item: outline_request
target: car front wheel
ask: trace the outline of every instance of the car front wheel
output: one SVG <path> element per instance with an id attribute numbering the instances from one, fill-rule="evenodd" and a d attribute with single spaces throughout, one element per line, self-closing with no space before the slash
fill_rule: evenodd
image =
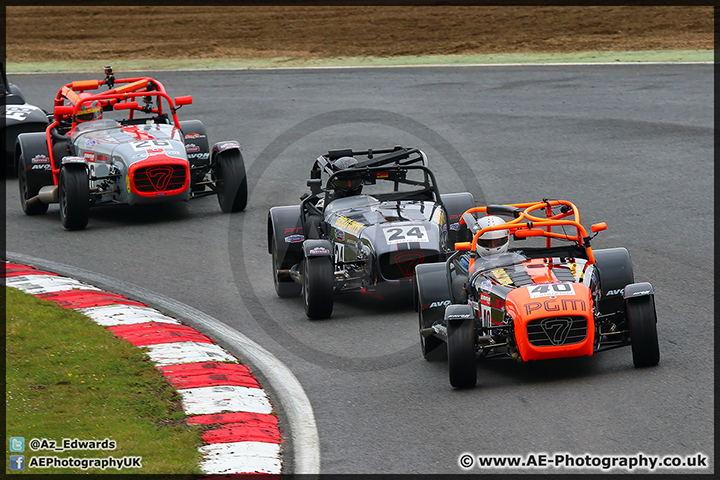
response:
<path id="1" fill-rule="evenodd" d="M 630 325 L 631 341 L 633 361 L 635 367 L 645 367 L 657 365 L 659 362 L 659 349 L 656 322 L 656 315 L 653 296 L 643 296 L 636 298 L 629 298 L 626 305 L 628 321 Z"/>
<path id="2" fill-rule="evenodd" d="M 323 319 L 331 317 L 333 306 L 333 265 L 330 257 L 306 257 L 303 262 L 303 285 L 302 290 L 306 316 L 311 319 Z"/>
<path id="3" fill-rule="evenodd" d="M 84 166 L 66 166 L 61 169 L 59 176 L 59 200 L 61 221 L 64 227 L 69 230 L 77 230 L 84 229 L 87 225 L 89 218 L 89 183 L 87 171 Z"/>

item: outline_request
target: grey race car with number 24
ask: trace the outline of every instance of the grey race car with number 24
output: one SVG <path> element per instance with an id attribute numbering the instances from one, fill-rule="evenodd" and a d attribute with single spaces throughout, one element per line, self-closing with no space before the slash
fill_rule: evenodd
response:
<path id="1" fill-rule="evenodd" d="M 354 151 L 350 149 L 332 150 L 318 157 L 313 166 L 307 184 L 312 191 L 303 195 L 299 206 L 277 206 L 270 209 L 267 224 L 268 253 L 272 254 L 274 286 L 279 297 L 292 297 L 302 294 L 306 316 L 311 319 L 330 318 L 333 308 L 333 295 L 340 292 L 357 291 L 378 295 L 377 288 L 382 285 L 406 286 L 409 293 L 416 265 L 424 263 L 443 261 L 453 250 L 460 214 L 475 205 L 473 194 L 466 192 L 441 195 L 425 154 L 419 149 L 398 146 L 388 149 Z"/>

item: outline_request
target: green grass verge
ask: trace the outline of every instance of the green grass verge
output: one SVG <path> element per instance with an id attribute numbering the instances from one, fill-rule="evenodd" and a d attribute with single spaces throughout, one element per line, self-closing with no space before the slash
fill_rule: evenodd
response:
<path id="1" fill-rule="evenodd" d="M 6 437 L 25 437 L 25 470 L 13 470 L 11 474 L 80 474 L 84 473 L 199 474 L 200 457 L 197 447 L 202 444 L 200 428 L 187 425 L 179 394 L 154 367 L 145 353 L 74 310 L 62 308 L 51 302 L 41 300 L 12 288 L 6 288 Z M 46 469 L 27 469 L 32 456 L 91 458 L 142 456 L 142 469 L 115 470 L 50 468 Z M 86 440 L 109 438 L 117 443 L 116 449 L 56 452 L 47 450 L 32 452 L 28 445 L 32 438 L 56 440 L 59 444 L 63 438 Z"/>
<path id="2" fill-rule="evenodd" d="M 368 67 L 446 65 L 545 63 L 603 63 L 628 62 L 714 62 L 714 50 L 669 50 L 667 51 L 631 51 L 627 52 L 607 51 L 567 53 L 528 54 L 522 53 L 471 55 L 441 55 L 372 57 L 316 58 L 304 59 L 288 57 L 227 59 L 215 58 L 211 59 L 123 60 L 103 61 L 99 60 L 66 62 L 27 62 L 21 63 L 9 62 L 6 66 L 8 73 L 75 72 L 102 72 L 102 67 L 107 64 L 111 64 L 117 73 L 132 71 L 154 70 L 235 69 L 332 67 Z"/>

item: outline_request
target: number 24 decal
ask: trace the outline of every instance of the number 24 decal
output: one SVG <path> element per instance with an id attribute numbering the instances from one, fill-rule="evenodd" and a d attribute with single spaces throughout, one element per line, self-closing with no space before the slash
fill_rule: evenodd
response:
<path id="1" fill-rule="evenodd" d="M 386 228 L 383 231 L 385 238 L 387 244 L 392 244 L 416 242 L 428 242 L 428 237 L 427 232 L 424 226 L 415 226 L 411 225 L 409 226 L 401 226 Z"/>

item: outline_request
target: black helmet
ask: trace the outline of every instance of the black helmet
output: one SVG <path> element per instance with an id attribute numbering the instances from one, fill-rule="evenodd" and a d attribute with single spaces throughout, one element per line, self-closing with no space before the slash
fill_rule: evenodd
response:
<path id="1" fill-rule="evenodd" d="M 345 197 L 360 194 L 362 190 L 363 182 L 362 178 L 359 172 L 348 172 L 346 173 L 338 173 L 336 177 L 333 179 L 332 184 L 336 192 L 336 197 Z M 350 169 L 359 163 L 355 158 L 347 156 L 339 158 L 332 163 L 333 169 L 339 172 Z"/>

